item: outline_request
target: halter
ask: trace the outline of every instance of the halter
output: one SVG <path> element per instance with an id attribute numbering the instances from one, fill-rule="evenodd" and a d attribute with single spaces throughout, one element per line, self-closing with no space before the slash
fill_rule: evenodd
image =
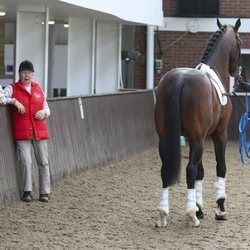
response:
<path id="1" fill-rule="evenodd" d="M 240 63 L 239 64 L 237 67 L 235 78 L 235 82 L 233 87 L 233 91 L 234 93 L 237 87 L 240 83 L 242 81 L 242 77 L 241 75 L 242 71 L 242 67 Z M 237 55 L 239 59 L 240 62 L 242 60 L 240 60 L 241 58 L 241 52 L 240 54 L 242 43 L 243 45 L 241 38 L 240 40 L 239 34 L 236 34 L 237 46 L 237 54 L 239 55 Z"/>

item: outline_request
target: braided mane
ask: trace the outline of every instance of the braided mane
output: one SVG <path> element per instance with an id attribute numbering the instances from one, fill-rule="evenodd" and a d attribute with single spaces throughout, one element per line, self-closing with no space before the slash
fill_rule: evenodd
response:
<path id="1" fill-rule="evenodd" d="M 227 26 L 225 25 L 226 26 L 222 26 L 221 29 L 220 29 L 214 33 L 211 37 L 205 50 L 201 60 L 201 63 L 207 63 L 207 61 L 212 50 L 215 46 L 217 41 L 218 41 L 224 31 L 226 30 Z"/>

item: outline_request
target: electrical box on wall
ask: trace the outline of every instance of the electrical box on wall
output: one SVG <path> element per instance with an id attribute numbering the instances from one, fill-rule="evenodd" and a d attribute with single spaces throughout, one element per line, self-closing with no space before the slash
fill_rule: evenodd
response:
<path id="1" fill-rule="evenodd" d="M 162 59 L 155 59 L 155 70 L 158 72 L 156 73 L 160 73 L 163 66 Z"/>

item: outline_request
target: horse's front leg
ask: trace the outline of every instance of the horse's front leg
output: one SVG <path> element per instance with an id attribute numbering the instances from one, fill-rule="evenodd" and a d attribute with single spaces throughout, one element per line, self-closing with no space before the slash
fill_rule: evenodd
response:
<path id="1" fill-rule="evenodd" d="M 200 183 L 197 179 L 198 175 L 201 172 L 197 170 L 202 167 L 202 171 L 203 169 L 201 161 L 203 150 L 203 142 L 190 142 L 190 146 L 189 161 L 186 169 L 187 185 L 187 195 L 186 210 L 186 214 L 188 217 L 190 226 L 194 226 L 196 227 L 200 225 L 200 221 L 197 217 L 199 211 L 199 207 L 197 205 L 198 203 L 201 207 L 203 205 L 202 196 L 202 184 L 201 179 L 203 178 L 203 174 L 201 174 Z"/>
<path id="2" fill-rule="evenodd" d="M 212 137 L 214 144 L 216 158 L 217 166 L 216 164 L 217 179 L 215 183 L 216 193 L 216 202 L 218 207 L 216 211 L 215 212 L 215 219 L 220 220 L 226 220 L 226 213 L 224 204 L 227 197 L 226 194 L 225 190 L 225 186 L 226 178 L 225 180 L 226 172 L 225 153 L 226 145 L 226 141 L 227 137 L 226 136 L 226 131 L 224 134 L 220 134 L 220 135 L 216 134 L 212 136 Z"/>

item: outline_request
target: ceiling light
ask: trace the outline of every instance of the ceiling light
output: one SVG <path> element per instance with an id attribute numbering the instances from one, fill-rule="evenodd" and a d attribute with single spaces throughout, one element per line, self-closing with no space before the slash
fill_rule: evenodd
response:
<path id="1" fill-rule="evenodd" d="M 65 23 L 64 26 L 65 28 L 69 28 L 69 24 Z"/>
<path id="2" fill-rule="evenodd" d="M 55 23 L 55 21 L 51 20 L 49 21 L 48 22 L 49 25 L 54 25 Z M 43 21 L 40 23 L 44 25 L 46 23 Z"/>
<path id="3" fill-rule="evenodd" d="M 0 16 L 5 16 L 6 14 L 6 12 L 4 11 L 0 11 Z"/>

